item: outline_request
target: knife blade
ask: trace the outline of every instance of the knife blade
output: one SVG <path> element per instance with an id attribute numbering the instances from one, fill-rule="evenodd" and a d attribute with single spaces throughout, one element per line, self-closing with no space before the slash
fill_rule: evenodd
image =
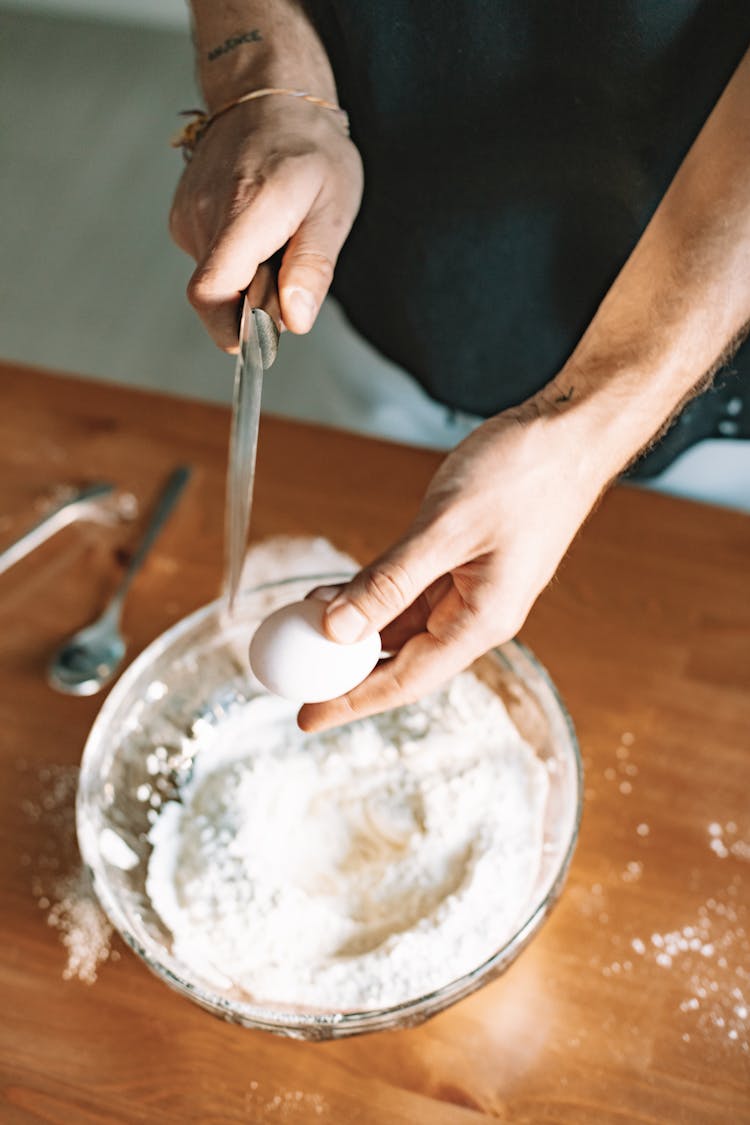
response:
<path id="1" fill-rule="evenodd" d="M 233 402 L 226 495 L 225 536 L 225 592 L 230 613 L 234 606 L 241 579 L 251 514 L 264 368 L 270 367 L 275 357 L 278 340 L 278 330 L 274 321 L 263 309 L 253 309 L 246 294 L 243 298 L 238 353 L 235 369 Z"/>

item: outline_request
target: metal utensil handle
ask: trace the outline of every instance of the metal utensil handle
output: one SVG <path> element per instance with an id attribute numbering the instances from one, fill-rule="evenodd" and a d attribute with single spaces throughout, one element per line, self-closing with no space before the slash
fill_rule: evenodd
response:
<path id="1" fill-rule="evenodd" d="M 49 538 L 60 530 L 85 514 L 86 508 L 94 502 L 112 494 L 115 486 L 106 482 L 98 482 L 79 490 L 52 509 L 33 526 L 0 553 L 0 574 L 5 572 Z"/>
<path id="2" fill-rule="evenodd" d="M 159 498 L 155 509 L 142 539 L 130 562 L 122 580 L 111 600 L 107 613 L 114 615 L 118 614 L 126 594 L 135 576 L 140 569 L 153 544 L 180 497 L 191 475 L 192 469 L 188 466 L 180 466 L 172 472 Z"/>

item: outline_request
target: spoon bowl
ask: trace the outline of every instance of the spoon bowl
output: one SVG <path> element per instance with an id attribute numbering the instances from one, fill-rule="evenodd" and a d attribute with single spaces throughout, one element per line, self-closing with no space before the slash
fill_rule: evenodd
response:
<path id="1" fill-rule="evenodd" d="M 126 644 L 120 630 L 120 619 L 124 600 L 133 579 L 143 563 L 160 530 L 174 507 L 190 476 L 190 468 L 181 466 L 171 474 L 156 506 L 140 545 L 133 557 L 120 584 L 103 613 L 95 622 L 79 631 L 63 643 L 52 659 L 48 669 L 48 682 L 54 689 L 67 694 L 86 696 L 95 694 L 111 680 L 119 669 L 126 654 Z"/>
<path id="2" fill-rule="evenodd" d="M 107 614 L 93 624 L 79 631 L 66 641 L 53 658 L 48 670 L 48 681 L 56 690 L 73 695 L 86 696 L 95 694 L 114 677 L 125 656 L 126 645 L 116 622 Z"/>

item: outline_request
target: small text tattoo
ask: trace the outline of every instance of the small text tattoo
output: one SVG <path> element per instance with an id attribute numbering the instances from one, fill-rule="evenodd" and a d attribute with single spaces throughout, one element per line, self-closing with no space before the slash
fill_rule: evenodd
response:
<path id="1" fill-rule="evenodd" d="M 212 61 L 234 50 L 243 44 L 259 42 L 263 40 L 259 29 L 253 29 L 230 37 L 221 44 L 211 49 L 207 54 L 208 61 Z"/>

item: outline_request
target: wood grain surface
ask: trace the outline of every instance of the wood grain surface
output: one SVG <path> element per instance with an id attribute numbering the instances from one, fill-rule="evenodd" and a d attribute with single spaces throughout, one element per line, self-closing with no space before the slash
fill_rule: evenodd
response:
<path id="1" fill-rule="evenodd" d="M 0 578 L 0 829 L 2 848 L 0 923 L 0 1121 L 7 1123 L 295 1122 L 460 1125 L 489 1121 L 591 1125 L 632 1122 L 731 1125 L 750 1121 L 750 955 L 748 891 L 750 876 L 750 518 L 621 486 L 611 491 L 582 532 L 554 582 L 539 600 L 522 634 L 555 679 L 575 721 L 585 761 L 587 793 L 580 841 L 563 898 L 536 939 L 504 977 L 419 1028 L 321 1044 L 294 1042 L 224 1024 L 167 990 L 117 939 L 94 984 L 62 979 L 67 959 L 41 890 L 69 864 L 73 769 L 101 700 L 57 696 L 45 685 L 44 666 L 59 640 L 96 615 L 113 586 L 139 527 L 75 525 Z M 196 477 L 134 586 L 124 617 L 132 655 L 179 618 L 215 596 L 220 581 L 227 414 L 222 408 L 0 366 L 0 547 L 25 528 L 57 484 L 104 478 L 134 492 L 146 510 L 171 467 L 187 460 Z M 404 529 L 436 464 L 435 454 L 264 417 L 252 535 L 321 534 L 365 561 Z"/>

